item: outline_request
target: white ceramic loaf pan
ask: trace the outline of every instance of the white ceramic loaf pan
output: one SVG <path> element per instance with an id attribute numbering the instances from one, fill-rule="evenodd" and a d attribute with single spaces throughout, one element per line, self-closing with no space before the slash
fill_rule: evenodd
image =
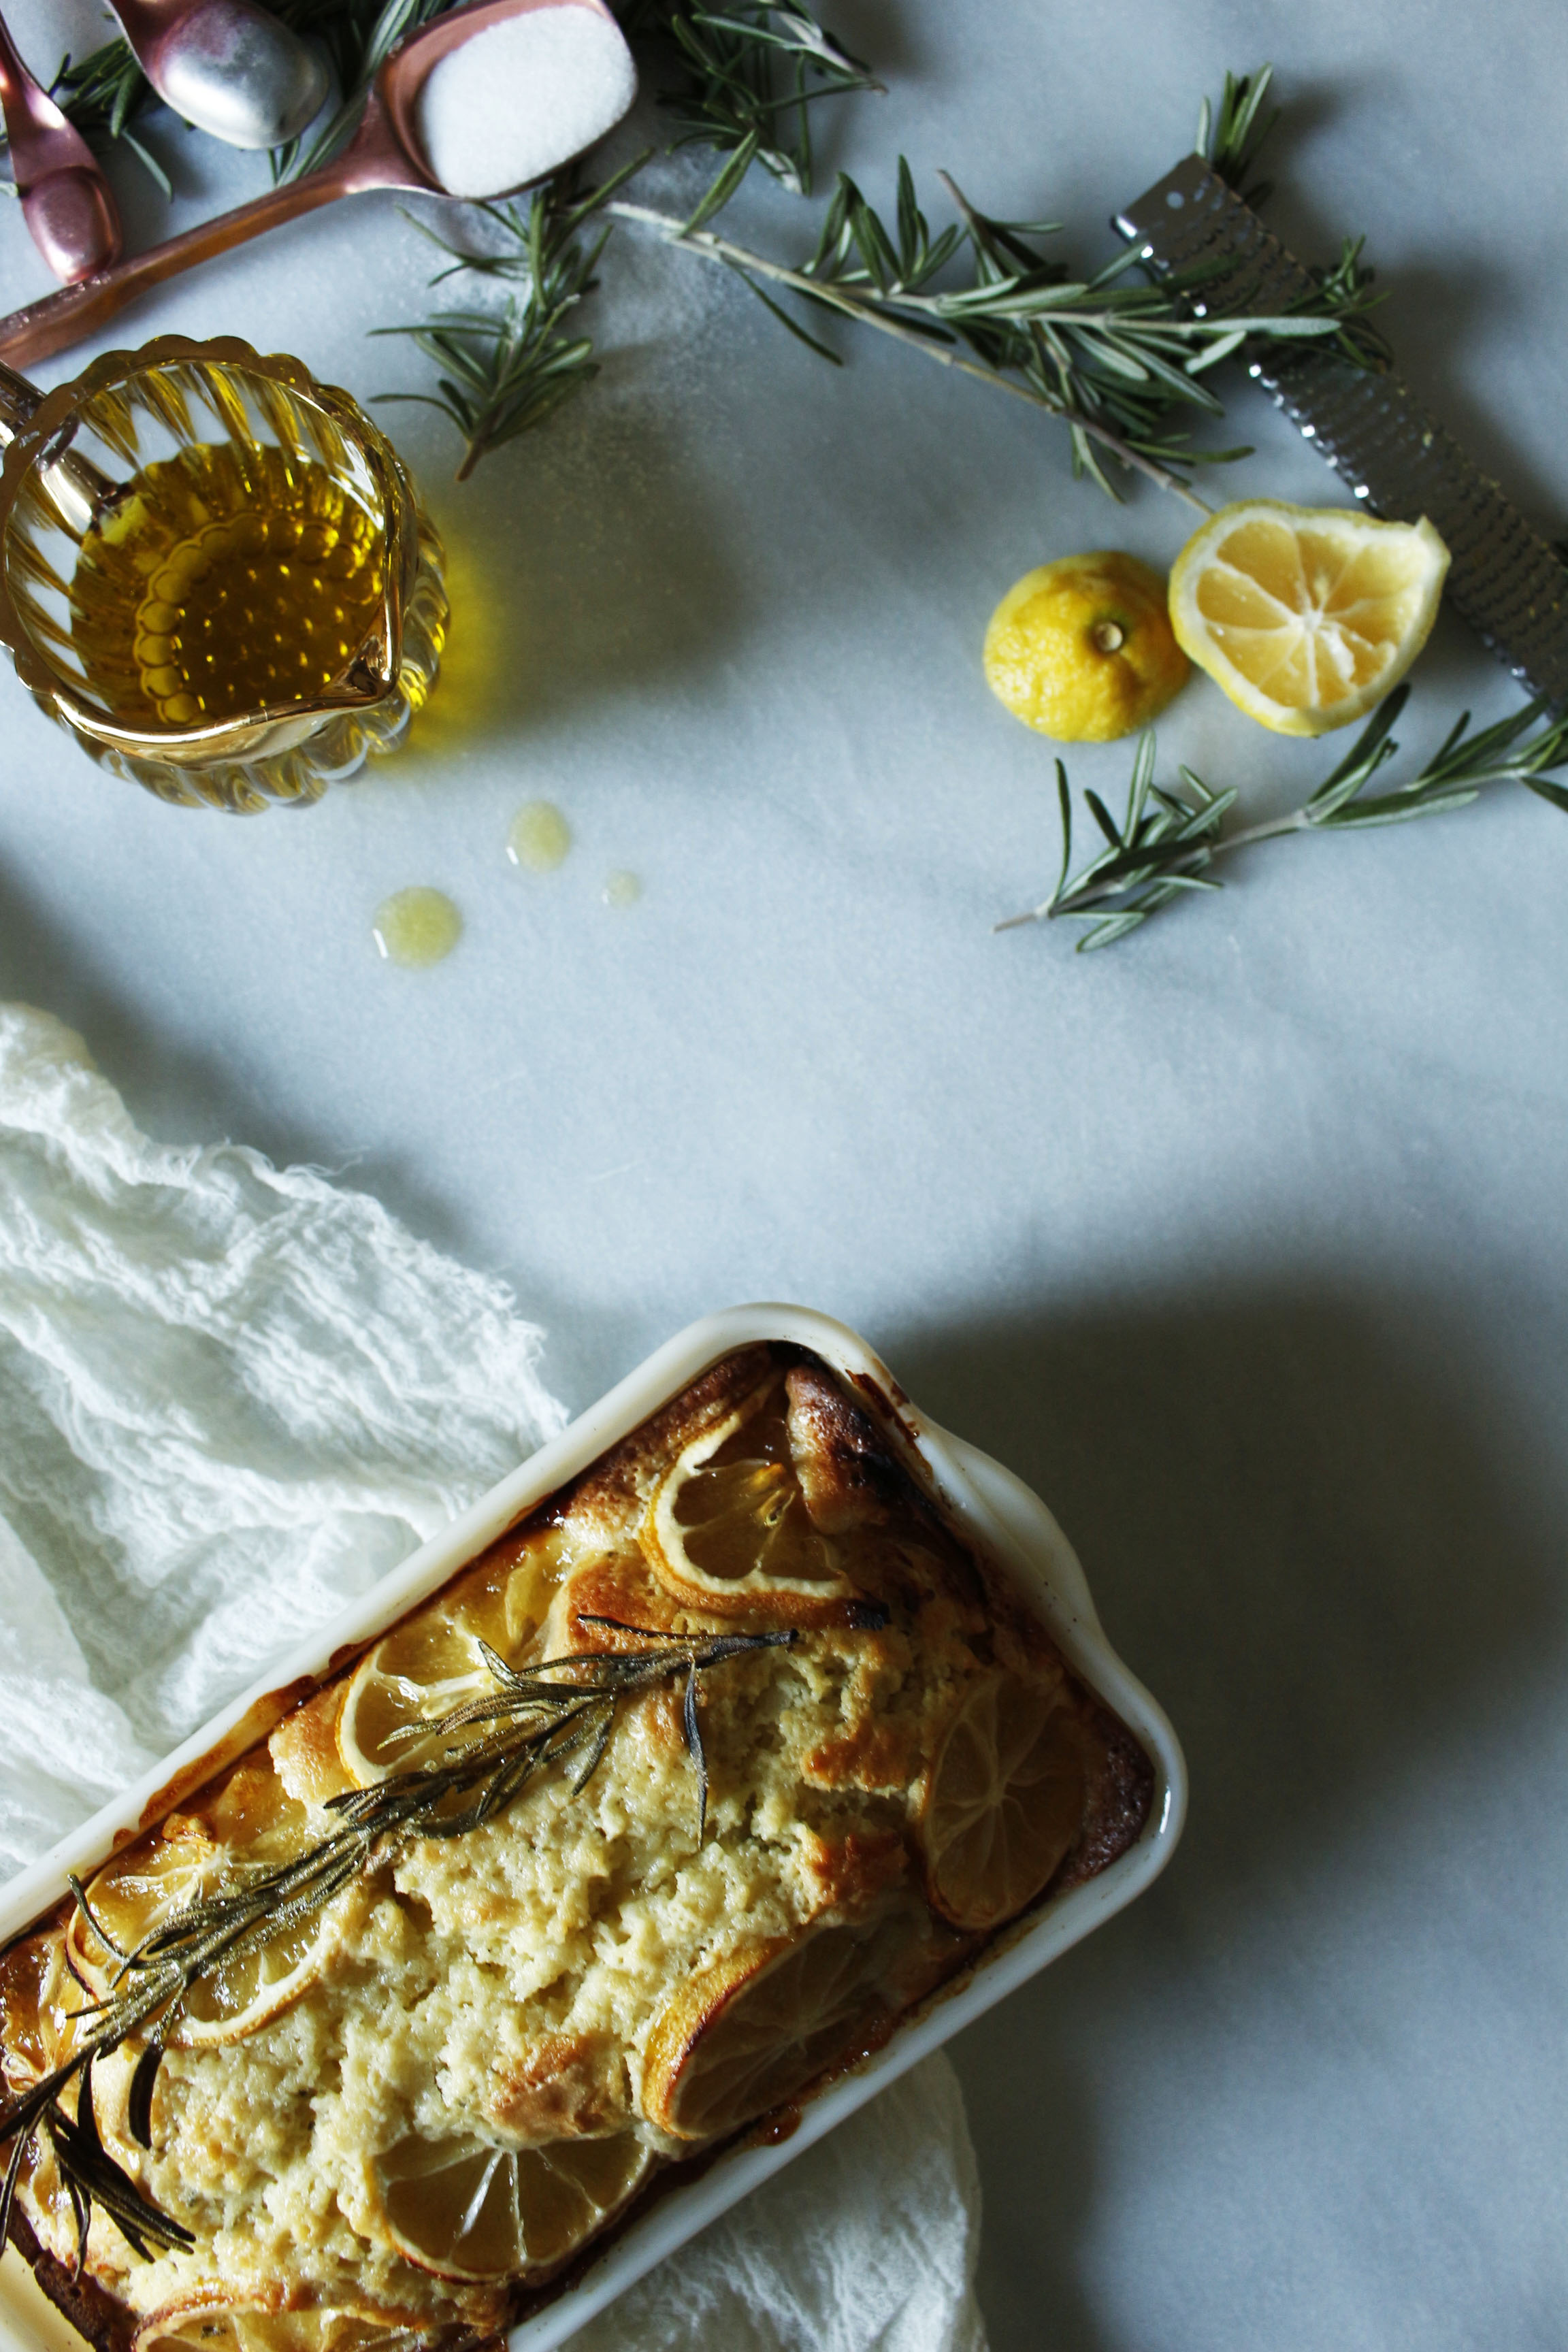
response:
<path id="1" fill-rule="evenodd" d="M 1142 1837 L 1105 1871 L 1049 1901 L 984 1956 L 971 1975 L 854 2070 L 805 2105 L 798 2130 L 781 2143 L 732 2148 L 688 2185 L 673 2188 L 610 2242 L 576 2284 L 510 2333 L 510 2352 L 551 2352 L 631 2284 L 908 2069 L 1132 1900 L 1166 1865 L 1181 1832 L 1187 1794 L 1184 1759 L 1165 1715 L 1108 1645 L 1077 1558 L 1046 1506 L 1006 1469 L 924 1417 L 864 1340 L 834 1319 L 793 1306 L 736 1307 L 689 1327 L 363 1598 L 328 1622 L 124 1795 L 10 1883 L 0 1896 L 0 1945 L 65 1894 L 68 1872 L 87 1877 L 124 1837 L 149 1826 L 270 1728 L 316 1678 L 333 1669 L 726 1354 L 752 1342 L 777 1340 L 810 1349 L 841 1376 L 961 1528 L 1011 1570 L 1079 1675 L 1130 1727 L 1153 1763 L 1156 1789 Z M 81 2340 L 42 2295 L 14 2248 L 0 2262 L 0 2342 L 21 2352 L 84 2352 Z"/>

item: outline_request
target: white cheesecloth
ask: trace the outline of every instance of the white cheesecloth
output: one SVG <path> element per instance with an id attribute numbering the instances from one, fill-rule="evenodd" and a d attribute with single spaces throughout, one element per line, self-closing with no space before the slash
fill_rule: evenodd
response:
<path id="1" fill-rule="evenodd" d="M 538 1371 L 542 1334 L 518 1315 L 510 1293 L 409 1235 L 373 1199 L 236 1146 L 167 1148 L 142 1136 L 74 1034 L 46 1013 L 0 1005 L 0 1872 L 29 1861 L 149 1766 L 347 1598 L 361 1592 L 565 1422 Z M 583 2352 L 984 2352 L 973 2287 L 979 2189 L 956 2079 L 942 2056 L 930 2058 L 586 2326 Z"/>

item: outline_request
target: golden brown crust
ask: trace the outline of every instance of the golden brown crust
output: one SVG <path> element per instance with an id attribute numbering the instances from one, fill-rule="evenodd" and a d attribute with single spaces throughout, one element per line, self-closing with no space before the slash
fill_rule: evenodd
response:
<path id="1" fill-rule="evenodd" d="M 488 2110 L 499 2125 L 526 2139 L 543 2141 L 573 2135 L 595 2135 L 612 2129 L 623 2107 L 620 2056 L 605 2035 L 549 2036 L 512 2070 L 498 2064 L 496 2084 Z"/>
<path id="2" fill-rule="evenodd" d="M 337 1727 L 345 1685 L 342 1681 L 328 1685 L 297 1708 L 272 1732 L 268 1746 L 279 1776 L 290 1797 L 307 1805 L 321 1805 L 353 1786 L 342 1765 L 337 1745 Z"/>
<path id="3" fill-rule="evenodd" d="M 79 2278 L 43 2247 L 19 2206 L 12 2208 L 8 2239 L 29 2267 L 40 2290 L 95 2352 L 129 2352 L 136 2331 L 136 2320 L 125 2304 L 85 2273 Z"/>
<path id="4" fill-rule="evenodd" d="M 839 1837 L 810 1836 L 807 1864 L 817 1891 L 820 1914 L 856 1919 L 872 1913 L 908 1876 L 907 1848 L 900 1829 L 854 1828 Z"/>
<path id="5" fill-rule="evenodd" d="M 1064 1691 L 1085 1748 L 1088 1791 L 1078 1837 L 1040 1899 L 1101 1871 L 1142 1833 L 1153 1792 L 1153 1768 L 1123 1726 L 1068 1672 L 1048 1633 L 1000 1567 L 971 1548 L 934 1505 L 918 1465 L 821 1365 L 795 1348 L 753 1346 L 725 1359 L 399 1623 L 457 1622 L 462 1610 L 493 1639 L 502 1606 L 514 1660 L 637 1650 L 637 1633 L 689 1635 L 797 1624 L 796 1648 L 734 1663 L 698 1695 L 709 1781 L 708 1843 L 698 1838 L 681 1682 L 623 1703 L 604 1807 L 580 1819 L 581 1859 L 542 1911 L 499 1827 L 457 1847 L 425 1839 L 372 1882 L 326 1972 L 352 1987 L 399 1953 L 417 2005 L 386 2011 L 393 2072 L 413 2070 L 398 2130 L 441 2136 L 450 2083 L 467 2081 L 468 2112 L 520 2147 L 606 2137 L 649 2115 L 640 2070 L 655 2053 L 638 1969 L 718 1984 L 731 1969 L 736 1938 L 784 1953 L 820 1932 L 891 1935 L 883 1993 L 819 2072 L 826 2080 L 888 2037 L 898 2015 L 973 1961 L 986 1939 L 939 1919 L 922 1895 L 920 1807 L 940 1728 L 977 1678 L 1016 1675 Z M 647 1544 L 650 1504 L 675 1460 L 761 1399 L 767 1406 L 769 1458 L 786 1462 L 811 1528 L 847 1566 L 847 1591 L 700 1607 L 660 1581 Z M 186 1797 L 160 1836 L 243 1839 L 276 1786 L 317 1811 L 367 1770 L 366 1749 L 339 1745 L 348 1666 L 300 1701 L 261 1747 Z M 232 2205 L 253 2154 L 215 2102 L 212 2050 L 175 2053 L 160 2077 L 158 2136 L 212 2167 Z M 412 2293 L 430 2341 L 469 2343 L 541 2305 L 591 2259 L 602 2238 L 548 2278 L 473 2286 L 387 2277 L 383 2308 Z M 455 1936 L 462 1968 L 492 1987 L 538 1953 L 536 2018 L 523 2005 L 478 2040 L 454 1991 L 419 1975 L 424 1941 Z M 279 2040 L 274 2137 L 296 2102 L 321 2104 L 288 2053 L 324 2032 L 326 1993 L 296 2000 L 293 2026 L 258 2032 L 249 2049 Z M 136 2323 L 125 2272 L 106 2284 L 88 2278 L 77 2299 L 96 2352 L 126 2352 Z M 626 1878 L 626 1857 L 661 1803 L 672 1810 L 651 1879 Z M 15 2232 L 51 2297 L 68 2274 L 18 2208 Z M 556 1784 L 539 1798 L 539 1834 L 559 1835 Z M 342 2303 L 307 2277 L 284 2298 Z M 597 2008 L 580 1992 L 585 1967 L 611 1988 Z M 198 2165 L 185 2213 L 212 2202 Z M 426 2042 L 401 2050 L 405 2021 L 416 2021 Z M 346 2098 L 339 2052 L 329 2101 Z"/>
<path id="6" fill-rule="evenodd" d="M 908 1493 L 908 1482 L 870 1421 L 818 1367 L 798 1364 L 785 1374 L 789 1433 L 807 1510 L 817 1528 L 830 1535 L 885 1520 Z"/>

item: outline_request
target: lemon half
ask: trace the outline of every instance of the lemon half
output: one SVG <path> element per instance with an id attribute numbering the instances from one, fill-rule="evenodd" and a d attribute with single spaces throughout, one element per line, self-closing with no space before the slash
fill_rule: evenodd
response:
<path id="1" fill-rule="evenodd" d="M 1135 557 L 1114 551 L 1059 559 L 1028 572 L 1002 598 L 987 627 L 983 657 L 987 683 L 1013 714 L 1036 730 L 1059 741 L 1108 741 L 1151 724 L 1188 678 L 1188 663 L 1173 633 L 1163 575 Z"/>
<path id="2" fill-rule="evenodd" d="M 1179 645 L 1246 714 L 1279 733 L 1315 736 L 1359 719 L 1391 690 L 1424 647 L 1436 613 L 1450 555 L 1428 520 L 1412 525 L 1380 521 L 1360 510 L 1312 509 L 1259 499 L 1226 506 L 1196 531 L 1177 558 L 1170 583 L 1170 614 Z"/>

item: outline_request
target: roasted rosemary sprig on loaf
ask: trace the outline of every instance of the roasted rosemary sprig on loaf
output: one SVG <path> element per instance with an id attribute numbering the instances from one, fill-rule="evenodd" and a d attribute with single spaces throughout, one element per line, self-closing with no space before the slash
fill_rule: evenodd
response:
<path id="1" fill-rule="evenodd" d="M 495 1691 L 409 1730 L 425 1740 L 477 1730 L 479 1737 L 449 1748 L 446 1759 L 328 1800 L 339 1825 L 296 1856 L 183 1907 L 128 1952 L 120 1949 L 79 1881 L 70 1881 L 75 1900 L 95 1938 L 115 1962 L 104 1998 L 77 2013 L 89 2020 L 80 2046 L 64 2064 L 0 2106 L 0 2143 L 13 2142 L 0 2207 L 0 2244 L 4 2244 L 22 2160 L 36 2134 L 47 2137 L 73 2209 L 80 2267 L 95 2203 L 110 2213 L 136 2252 L 192 2242 L 184 2225 L 155 2206 L 102 2145 L 92 2104 L 91 2065 L 144 2029 L 150 2029 L 129 2090 L 129 2130 L 142 2146 L 151 2147 L 151 2107 L 157 2070 L 187 1995 L 247 1943 L 284 1934 L 313 1916 L 363 1872 L 385 1864 L 412 1838 L 458 1838 L 499 1816 L 539 1771 L 573 1759 L 571 1790 L 580 1794 L 605 1754 L 623 1698 L 683 1680 L 682 1728 L 697 1780 L 699 1837 L 705 1827 L 709 1783 L 697 1704 L 703 1672 L 737 1656 L 795 1643 L 795 1631 L 683 1636 L 585 1613 L 579 1619 L 634 1645 L 548 1659 L 519 1672 L 482 1644 Z M 58 2102 L 74 2080 L 79 2084 L 74 2119 Z"/>
<path id="2" fill-rule="evenodd" d="M 1568 788 L 1551 781 L 1549 772 L 1568 767 L 1568 718 L 1538 700 L 1473 735 L 1463 713 L 1434 757 L 1404 783 L 1375 793 L 1368 788 L 1398 750 L 1392 733 L 1410 690 L 1402 683 L 1380 706 L 1346 756 L 1300 806 L 1287 814 L 1227 832 L 1224 828 L 1239 795 L 1234 786 L 1216 791 L 1184 764 L 1176 785 L 1156 784 L 1154 738 L 1146 733 L 1137 748 L 1125 816 L 1118 823 L 1097 793 L 1086 791 L 1084 800 L 1107 845 L 1076 874 L 1072 874 L 1072 802 L 1064 763 L 1055 761 L 1062 832 L 1062 861 L 1056 888 L 1038 905 L 995 925 L 997 930 L 1063 917 L 1089 921 L 1078 944 L 1079 951 L 1109 946 L 1183 895 L 1220 889 L 1213 863 L 1231 852 L 1291 835 L 1323 834 L 1384 826 L 1468 806 L 1489 785 L 1517 782 L 1561 811 L 1568 812 Z"/>

